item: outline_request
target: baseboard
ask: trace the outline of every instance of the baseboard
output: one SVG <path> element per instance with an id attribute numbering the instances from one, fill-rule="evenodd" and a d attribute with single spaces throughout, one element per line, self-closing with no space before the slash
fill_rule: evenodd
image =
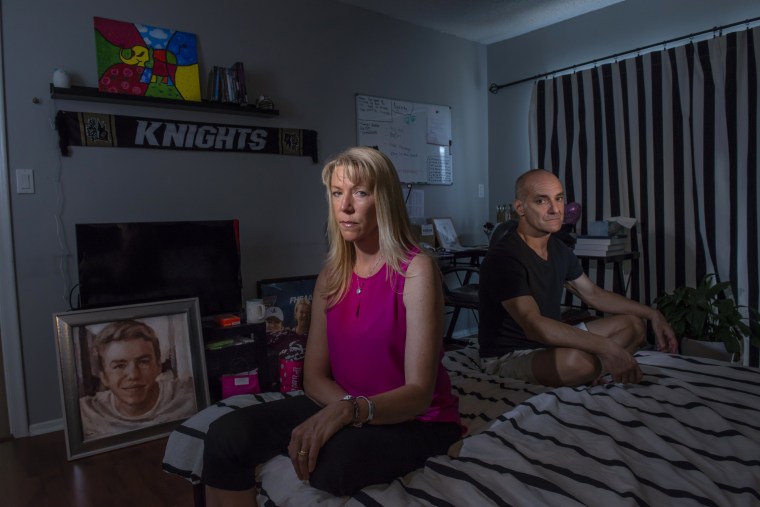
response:
<path id="1" fill-rule="evenodd" d="M 63 419 L 58 419 L 30 425 L 29 430 L 30 436 L 34 436 L 49 433 L 63 430 L 64 426 Z"/>

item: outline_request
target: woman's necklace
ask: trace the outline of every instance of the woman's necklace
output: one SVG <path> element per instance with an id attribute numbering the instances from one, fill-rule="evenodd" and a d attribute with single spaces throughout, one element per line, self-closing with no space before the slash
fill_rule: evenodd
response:
<path id="1" fill-rule="evenodd" d="M 361 294 L 365 282 L 372 274 L 382 258 L 379 254 L 376 261 L 372 267 L 368 272 L 366 277 L 362 278 L 359 272 L 358 265 L 356 267 L 357 281 L 357 285 L 356 294 Z"/>
<path id="2" fill-rule="evenodd" d="M 364 285 L 375 270 L 380 261 L 383 257 L 382 255 L 378 255 L 374 265 L 370 269 L 367 273 L 367 275 L 362 282 L 362 276 L 359 276 L 359 265 L 356 266 L 356 293 L 361 296 L 362 290 L 364 287 Z M 362 305 L 361 297 L 356 299 L 356 316 L 359 317 L 359 309 Z"/>

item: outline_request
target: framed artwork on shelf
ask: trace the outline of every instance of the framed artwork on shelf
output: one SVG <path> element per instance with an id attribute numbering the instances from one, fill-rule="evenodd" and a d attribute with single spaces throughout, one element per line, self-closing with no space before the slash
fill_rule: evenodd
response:
<path id="1" fill-rule="evenodd" d="M 94 17 L 94 22 L 98 78 L 98 89 L 102 92 L 189 101 L 201 101 L 197 39 L 195 34 L 137 23 L 127 22 L 98 17 Z"/>
<path id="2" fill-rule="evenodd" d="M 55 313 L 54 318 L 67 456 L 71 460 L 160 438 L 169 434 L 179 423 L 209 405 L 198 297 L 157 302 Z"/>

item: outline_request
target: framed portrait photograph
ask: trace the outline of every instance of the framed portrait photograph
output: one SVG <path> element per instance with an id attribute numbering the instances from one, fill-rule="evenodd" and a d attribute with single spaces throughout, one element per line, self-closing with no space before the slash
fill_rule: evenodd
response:
<path id="1" fill-rule="evenodd" d="M 67 456 L 71 460 L 160 438 L 169 434 L 178 424 L 207 406 L 209 402 L 198 297 L 149 303 L 64 312 L 53 315 L 55 327 Z"/>

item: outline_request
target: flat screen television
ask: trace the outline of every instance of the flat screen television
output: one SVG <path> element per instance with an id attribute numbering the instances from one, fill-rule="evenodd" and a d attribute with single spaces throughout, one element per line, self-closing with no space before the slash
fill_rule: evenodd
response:
<path id="1" fill-rule="evenodd" d="M 96 223 L 76 224 L 76 239 L 78 266 L 80 307 L 85 309 L 198 296 L 201 316 L 209 316 L 229 312 L 239 314 L 242 308 L 242 285 L 238 220 L 218 220 L 211 221 Z"/>

